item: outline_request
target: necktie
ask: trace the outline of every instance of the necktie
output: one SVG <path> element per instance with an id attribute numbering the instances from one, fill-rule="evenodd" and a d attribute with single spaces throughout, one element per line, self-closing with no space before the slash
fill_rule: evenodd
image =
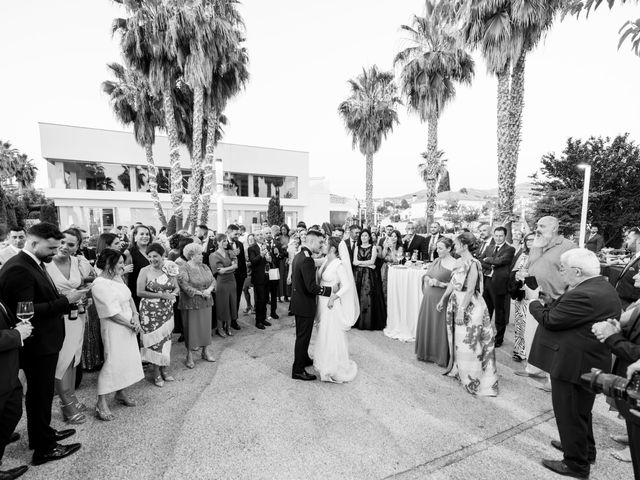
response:
<path id="1" fill-rule="evenodd" d="M 43 262 L 40 262 L 40 266 L 44 274 L 48 280 L 50 284 L 56 293 L 59 293 L 57 288 L 55 284 L 49 274 Z"/>

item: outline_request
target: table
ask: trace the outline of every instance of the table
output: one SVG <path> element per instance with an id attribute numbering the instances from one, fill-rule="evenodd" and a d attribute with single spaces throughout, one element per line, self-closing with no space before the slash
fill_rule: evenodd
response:
<path id="1" fill-rule="evenodd" d="M 387 289 L 387 327 L 384 331 L 385 336 L 405 342 L 411 342 L 415 340 L 418 316 L 423 296 L 422 289 L 422 279 L 427 271 L 421 268 L 412 268 L 390 267 L 388 272 Z"/>

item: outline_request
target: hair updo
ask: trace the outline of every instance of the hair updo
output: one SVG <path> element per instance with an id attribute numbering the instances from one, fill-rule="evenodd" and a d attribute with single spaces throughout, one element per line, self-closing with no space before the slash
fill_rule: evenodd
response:
<path id="1" fill-rule="evenodd" d="M 438 239 L 437 243 L 442 243 L 446 249 L 451 251 L 451 253 L 453 253 L 455 249 L 454 248 L 454 242 L 449 237 L 445 237 L 443 236 Z"/>
<path id="2" fill-rule="evenodd" d="M 470 253 L 473 254 L 477 251 L 478 247 L 478 243 L 476 238 L 473 234 L 468 232 L 465 232 L 458 235 L 457 239 L 461 245 L 466 245 Z"/>
<path id="3" fill-rule="evenodd" d="M 157 243 L 151 243 L 147 248 L 147 255 L 152 252 L 154 252 L 158 254 L 158 255 L 162 257 L 165 253 L 165 249 L 164 248 L 161 244 Z"/>
<path id="4" fill-rule="evenodd" d="M 328 251 L 329 253 L 333 247 L 335 251 L 336 256 L 339 256 L 339 246 L 341 241 L 343 241 L 338 237 L 334 236 L 330 236 L 327 241 Z"/>
<path id="5" fill-rule="evenodd" d="M 120 259 L 124 257 L 124 256 L 121 252 L 114 249 L 108 248 L 101 252 L 96 262 L 96 267 L 103 271 L 106 271 L 110 273 L 114 273 L 117 265 Z"/>

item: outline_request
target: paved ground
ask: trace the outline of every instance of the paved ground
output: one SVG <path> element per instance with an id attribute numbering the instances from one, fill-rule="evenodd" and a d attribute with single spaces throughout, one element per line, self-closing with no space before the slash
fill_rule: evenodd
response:
<path id="1" fill-rule="evenodd" d="M 112 407 L 117 420 L 105 423 L 91 417 L 71 440 L 83 442 L 83 450 L 65 460 L 31 468 L 24 479 L 183 479 L 386 479 L 561 479 L 540 466 L 540 458 L 561 458 L 548 443 L 557 436 L 549 395 L 534 387 L 538 382 L 512 375 L 519 366 L 510 359 L 511 336 L 498 353 L 501 394 L 496 398 L 476 398 L 466 394 L 454 380 L 441 375 L 441 368 L 414 360 L 413 346 L 386 338 L 379 332 L 350 331 L 349 336 L 351 355 L 360 368 L 356 381 L 346 385 L 292 381 L 290 375 L 294 337 L 293 319 L 283 316 L 264 332 L 254 329 L 250 317 L 241 317 L 242 330 L 231 339 L 215 338 L 213 346 L 218 362 L 213 364 L 198 361 L 194 370 L 184 368 L 185 344 L 174 344 L 172 370 L 177 381 L 160 389 L 151 384 L 149 378 L 131 389 L 139 404 L 138 408 Z M 595 406 L 594 423 L 599 458 L 590 478 L 623 480 L 632 478 L 631 465 L 618 462 L 608 454 L 618 448 L 608 435 L 623 432 L 623 423 L 612 415 L 601 396 Z M 3 469 L 31 461 L 26 442 L 26 426 L 24 417 L 17 429 L 24 438 L 7 448 Z M 87 374 L 78 397 L 93 407 L 97 374 Z M 59 411 L 54 410 L 54 427 L 64 428 Z"/>

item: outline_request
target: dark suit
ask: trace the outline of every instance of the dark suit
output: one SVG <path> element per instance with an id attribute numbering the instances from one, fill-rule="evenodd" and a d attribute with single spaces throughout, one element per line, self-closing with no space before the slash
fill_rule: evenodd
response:
<path id="1" fill-rule="evenodd" d="M 428 245 L 425 238 L 421 235 L 415 234 L 410 241 L 403 241 L 403 248 L 404 252 L 410 252 L 412 255 L 414 251 L 418 251 L 418 260 L 422 260 L 427 261 L 428 257 Z"/>
<path id="2" fill-rule="evenodd" d="M 17 323 L 9 315 L 8 310 L 0 304 L 0 366 L 0 421 L 0 462 L 2 459 L 5 448 L 22 415 L 22 398 L 23 392 L 21 384 L 18 378 L 19 362 L 19 351 L 22 345 L 20 333 L 10 328 Z"/>
<path id="3" fill-rule="evenodd" d="M 331 287 L 321 287 L 316 282 L 316 267 L 310 250 L 303 246 L 300 251 L 294 258 L 292 265 L 292 280 L 291 309 L 296 321 L 296 331 L 295 354 L 292 373 L 304 373 L 304 367 L 312 364 L 308 352 L 317 306 L 316 295 L 331 296 Z"/>
<path id="4" fill-rule="evenodd" d="M 623 307 L 626 308 L 626 307 L 640 298 L 640 289 L 635 287 L 633 278 L 640 270 L 640 257 L 632 258 L 628 264 L 624 268 L 616 283 L 615 288 L 617 293 L 620 298 Z"/>
<path id="5" fill-rule="evenodd" d="M 269 281 L 268 274 L 269 265 L 261 254 L 260 245 L 257 243 L 249 247 L 248 252 L 249 259 L 252 269 L 252 281 L 254 288 L 254 299 L 256 315 L 256 325 L 262 323 L 266 318 L 266 310 L 268 298 Z"/>
<path id="6" fill-rule="evenodd" d="M 510 299 L 508 292 L 511 265 L 515 254 L 515 248 L 509 245 L 505 242 L 500 246 L 488 247 L 489 253 L 485 251 L 485 255 L 481 260 L 484 271 L 486 265 L 490 274 L 484 277 L 485 281 L 485 285 L 483 296 L 488 307 L 491 304 L 489 311 L 490 317 L 495 311 L 495 321 L 496 331 L 495 342 L 497 346 L 503 343 L 506 327 L 509 321 Z"/>
<path id="7" fill-rule="evenodd" d="M 237 310 L 239 310 L 240 300 L 242 296 L 242 290 L 245 280 L 247 276 L 247 266 L 244 247 L 242 243 L 237 239 L 229 243 L 229 249 L 237 248 L 240 254 L 236 255 L 237 261 L 238 266 L 234 273 L 236 284 Z"/>
<path id="8" fill-rule="evenodd" d="M 612 287 L 605 277 L 598 276 L 584 281 L 561 296 L 548 307 L 535 300 L 530 303 L 530 312 L 539 324 L 533 342 L 528 362 L 550 374 L 552 387 L 552 401 L 560 438 L 564 451 L 564 460 L 568 467 L 581 474 L 588 475 L 590 466 L 589 461 L 595 459 L 596 452 L 592 428 L 592 411 L 595 395 L 581 384 L 580 376 L 594 368 L 609 372 L 611 364 L 611 357 L 608 347 L 597 340 L 591 330 L 593 324 L 607 319 L 620 317 L 621 305 Z"/>
<path id="9" fill-rule="evenodd" d="M 429 261 L 433 261 L 438 258 L 438 254 L 436 249 L 437 243 L 443 236 L 440 233 L 435 235 L 430 235 L 426 237 L 425 241 L 427 248 L 427 257 L 422 260 Z M 432 243 L 433 240 L 433 245 Z"/>
<path id="10" fill-rule="evenodd" d="M 586 239 L 585 244 L 585 248 L 595 253 L 599 252 L 605 245 L 604 238 L 599 233 L 594 236 Z"/>
<path id="11" fill-rule="evenodd" d="M 7 307 L 11 315 L 15 316 L 17 303 L 21 301 L 32 301 L 34 305 L 34 316 L 31 321 L 33 328 L 33 336 L 25 340 L 21 355 L 21 361 L 28 383 L 26 398 L 27 423 L 30 446 L 37 450 L 44 451 L 54 447 L 56 443 L 54 437 L 55 430 L 50 427 L 52 402 L 54 394 L 54 378 L 58 354 L 62 346 L 65 334 L 64 315 L 70 312 L 70 306 L 66 297 L 60 295 L 44 270 L 27 253 L 21 252 L 6 263 L 0 272 L 0 298 Z"/>
<path id="12" fill-rule="evenodd" d="M 608 337 L 605 341 L 605 343 L 616 357 L 612 371 L 613 374 L 626 378 L 626 370 L 629 365 L 640 359 L 640 307 L 636 307 L 626 325 L 622 327 L 621 333 L 615 334 Z M 633 468 L 636 473 L 636 479 L 640 472 L 640 418 L 630 413 L 628 403 L 622 400 L 616 399 L 616 406 L 619 412 L 624 416 L 629 437 L 629 446 L 631 453 L 633 464 Z"/>
<path id="13" fill-rule="evenodd" d="M 357 251 L 357 240 L 353 241 L 349 238 L 345 239 L 344 241 L 347 247 L 349 254 L 350 258 L 350 262 L 353 269 L 353 266 L 354 252 Z"/>

